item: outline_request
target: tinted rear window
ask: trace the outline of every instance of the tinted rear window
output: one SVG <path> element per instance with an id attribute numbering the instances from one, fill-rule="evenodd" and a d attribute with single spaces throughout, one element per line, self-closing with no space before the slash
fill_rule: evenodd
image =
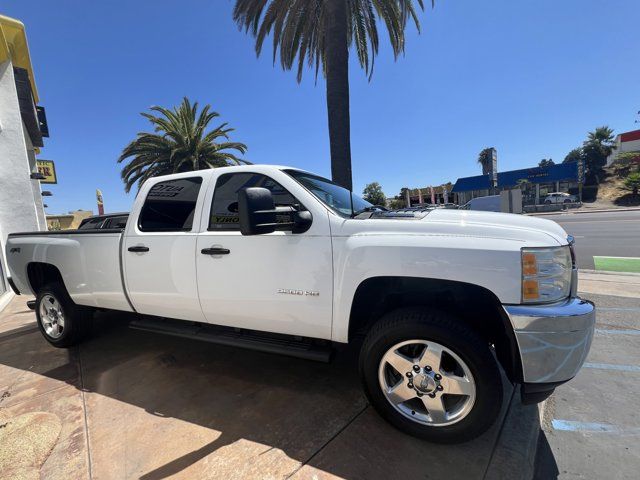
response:
<path id="1" fill-rule="evenodd" d="M 127 215 L 123 216 L 112 217 L 108 219 L 107 220 L 103 226 L 103 228 L 108 229 L 116 229 L 125 228 L 127 219 Z"/>
<path id="2" fill-rule="evenodd" d="M 78 229 L 83 229 L 81 230 L 90 229 L 96 229 L 100 228 L 101 225 L 104 220 L 104 218 L 97 218 L 93 219 L 90 219 L 82 222 Z"/>
<path id="3" fill-rule="evenodd" d="M 191 231 L 193 223 L 193 218 L 196 206 L 198 194 L 202 183 L 202 177 L 192 177 L 161 182 L 153 186 L 147 196 L 140 215 L 138 226 L 141 231 L 152 232 Z"/>

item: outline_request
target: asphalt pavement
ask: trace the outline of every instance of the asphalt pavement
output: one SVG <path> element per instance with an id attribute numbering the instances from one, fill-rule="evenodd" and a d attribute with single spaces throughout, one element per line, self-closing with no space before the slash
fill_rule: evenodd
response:
<path id="1" fill-rule="evenodd" d="M 581 291 L 581 296 L 594 302 L 598 308 L 596 329 L 590 353 L 583 368 L 573 380 L 557 388 L 554 394 L 544 405 L 544 415 L 537 453 L 535 480 L 562 479 L 638 479 L 640 470 L 640 416 L 637 400 L 640 396 L 640 287 L 620 284 L 619 291 L 629 296 L 591 294 Z"/>
<path id="2" fill-rule="evenodd" d="M 596 269 L 593 256 L 612 257 L 640 257 L 640 210 L 618 212 L 613 211 L 597 213 L 571 213 L 545 216 L 543 217 L 557 222 L 570 234 L 574 236 L 576 241 L 576 253 L 579 268 L 588 269 Z"/>

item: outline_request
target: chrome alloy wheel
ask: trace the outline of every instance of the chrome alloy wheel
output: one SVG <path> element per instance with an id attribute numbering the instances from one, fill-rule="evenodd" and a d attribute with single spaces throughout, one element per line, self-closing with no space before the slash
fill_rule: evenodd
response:
<path id="1" fill-rule="evenodd" d="M 39 308 L 40 317 L 44 331 L 50 338 L 57 339 L 62 335 L 64 328 L 64 313 L 58 300 L 52 294 L 47 294 L 42 297 Z"/>
<path id="2" fill-rule="evenodd" d="M 390 348 L 382 357 L 378 374 L 380 386 L 385 396 L 392 406 L 404 416 L 420 424 L 437 427 L 450 425 L 458 422 L 467 416 L 475 403 L 476 389 L 474 380 L 469 368 L 461 358 L 447 347 L 431 341 L 415 339 L 399 343 Z"/>

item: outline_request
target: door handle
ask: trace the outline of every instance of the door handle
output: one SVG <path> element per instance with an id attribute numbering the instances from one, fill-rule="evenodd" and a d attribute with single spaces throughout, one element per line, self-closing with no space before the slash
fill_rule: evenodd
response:
<path id="1" fill-rule="evenodd" d="M 129 247 L 128 250 L 130 252 L 148 252 L 149 250 L 149 248 L 145 246 L 131 246 L 133 247 Z"/>
<path id="2" fill-rule="evenodd" d="M 230 250 L 225 248 L 213 247 L 215 248 L 205 248 L 201 250 L 201 253 L 207 255 L 225 255 L 230 253 Z"/>

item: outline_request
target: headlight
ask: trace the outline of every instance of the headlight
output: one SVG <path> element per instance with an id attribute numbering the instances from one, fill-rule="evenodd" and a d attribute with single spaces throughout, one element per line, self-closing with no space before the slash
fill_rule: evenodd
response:
<path id="1" fill-rule="evenodd" d="M 569 296 L 571 287 L 572 262 L 570 248 L 569 246 L 548 248 L 523 248 L 521 252 L 522 258 L 522 303 L 543 303 L 557 301 Z"/>

